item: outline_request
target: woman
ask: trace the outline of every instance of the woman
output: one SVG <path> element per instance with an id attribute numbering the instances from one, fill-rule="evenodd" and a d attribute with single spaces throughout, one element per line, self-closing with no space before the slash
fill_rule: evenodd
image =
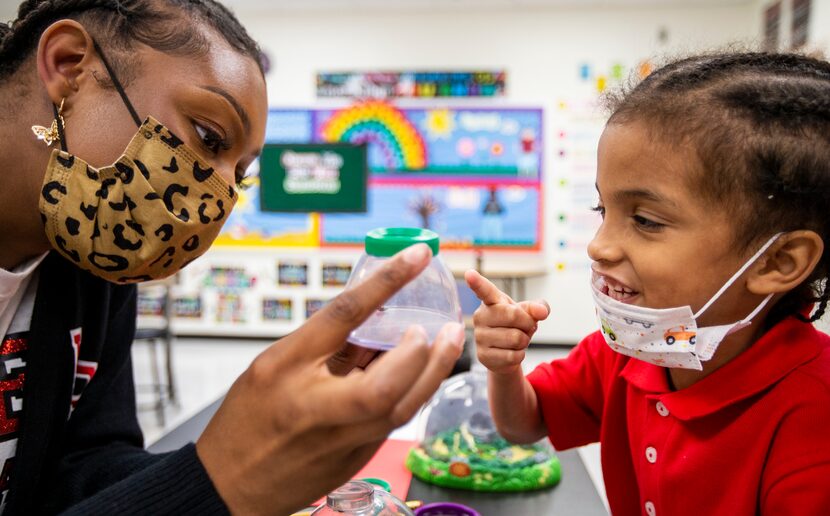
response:
<path id="1" fill-rule="evenodd" d="M 229 11 L 211 0 L 31 0 L 21 4 L 17 21 L 0 29 L 0 276 L 0 386 L 5 402 L 0 414 L 1 507 L 7 515 L 62 511 L 85 514 L 117 510 L 123 513 L 290 513 L 345 481 L 367 461 L 391 429 L 407 420 L 439 385 L 460 353 L 463 330 L 449 324 L 431 348 L 421 330 L 411 328 L 400 347 L 375 361 L 369 370 L 335 377 L 328 368 L 345 373 L 362 357 L 343 345 L 349 332 L 430 262 L 426 246 L 412 246 L 362 286 L 337 298 L 302 328 L 267 349 L 233 385 L 225 401 L 197 443 L 167 455 L 145 453 L 137 423 L 129 351 L 135 325 L 135 282 L 168 276 L 208 249 L 237 198 L 233 186 L 261 150 L 267 113 L 266 89 L 257 46 Z"/>

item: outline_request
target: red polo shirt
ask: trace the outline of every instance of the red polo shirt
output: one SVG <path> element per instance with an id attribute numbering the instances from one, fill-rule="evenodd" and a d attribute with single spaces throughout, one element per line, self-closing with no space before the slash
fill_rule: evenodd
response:
<path id="1" fill-rule="evenodd" d="M 564 359 L 541 365 L 527 376 L 537 395 L 552 445 L 559 450 L 600 441 L 604 478 L 611 511 L 615 516 L 643 514 L 650 515 L 830 515 L 830 338 L 809 325 L 790 318 L 776 325 L 752 346 L 723 367 L 688 388 L 671 392 L 664 369 L 611 351 L 599 331 L 587 337 Z"/>

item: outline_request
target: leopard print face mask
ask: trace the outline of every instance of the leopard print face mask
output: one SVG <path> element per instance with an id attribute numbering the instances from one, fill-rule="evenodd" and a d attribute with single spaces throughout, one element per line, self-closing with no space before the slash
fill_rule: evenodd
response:
<path id="1" fill-rule="evenodd" d="M 237 199 L 235 190 L 178 137 L 150 116 L 142 123 L 97 43 L 92 42 L 138 129 L 122 155 L 113 165 L 97 169 L 67 151 L 60 112 L 56 111 L 56 124 L 62 150 L 53 150 L 47 167 L 39 204 L 47 237 L 56 250 L 83 269 L 114 283 L 130 283 L 163 278 L 171 275 L 205 252 L 216 237 Z"/>
<path id="2" fill-rule="evenodd" d="M 84 269 L 111 282 L 126 283 L 164 278 L 176 272 L 206 251 L 217 235 L 237 199 L 236 191 L 177 137 L 150 116 L 141 126 L 123 154 L 112 166 L 96 169 L 75 156 L 63 151 L 54 150 L 48 164 L 39 207 L 45 219 L 46 234 L 55 249 Z"/>

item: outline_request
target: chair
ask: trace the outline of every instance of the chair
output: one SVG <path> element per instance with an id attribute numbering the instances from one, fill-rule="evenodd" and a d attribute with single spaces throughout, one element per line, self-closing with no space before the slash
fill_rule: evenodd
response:
<path id="1" fill-rule="evenodd" d="M 170 326 L 170 289 L 172 281 L 166 280 L 138 284 L 138 313 L 136 333 L 134 339 L 134 344 L 146 344 L 149 352 L 149 363 L 150 383 L 143 383 L 137 379 L 136 384 L 137 393 L 148 392 L 153 396 L 153 402 L 137 404 L 139 410 L 155 410 L 159 426 L 165 426 L 165 408 L 170 405 L 176 406 L 177 402 L 172 354 L 172 336 Z"/>

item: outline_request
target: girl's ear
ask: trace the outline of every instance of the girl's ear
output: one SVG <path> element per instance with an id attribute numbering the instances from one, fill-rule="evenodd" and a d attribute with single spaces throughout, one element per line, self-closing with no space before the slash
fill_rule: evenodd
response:
<path id="1" fill-rule="evenodd" d="M 771 293 L 785 293 L 797 287 L 810 276 L 822 256 L 824 249 L 823 239 L 816 233 L 810 230 L 800 230 L 783 234 L 779 239 L 763 256 L 756 267 L 751 268 L 747 280 L 747 287 L 750 292 L 760 295 L 767 295 Z"/>

